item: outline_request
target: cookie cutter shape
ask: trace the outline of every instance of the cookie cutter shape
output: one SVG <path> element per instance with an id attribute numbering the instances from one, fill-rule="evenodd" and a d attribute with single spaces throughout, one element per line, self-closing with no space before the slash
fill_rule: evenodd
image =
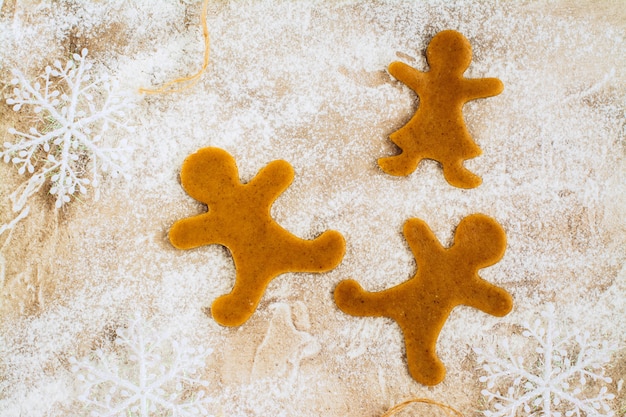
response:
<path id="1" fill-rule="evenodd" d="M 470 43 L 461 33 L 451 30 L 438 32 L 431 41 L 426 52 L 430 70 L 424 73 L 402 62 L 393 62 L 389 67 L 390 74 L 416 92 L 420 101 L 416 112 L 409 122 L 388 138 L 402 149 L 400 154 L 379 159 L 378 164 L 384 172 L 397 176 L 407 176 L 415 170 L 422 159 L 431 159 L 441 162 L 444 176 L 448 183 L 458 188 L 476 188 L 483 180 L 463 166 L 464 160 L 473 158 L 481 154 L 481 150 L 471 137 L 465 125 L 462 108 L 467 101 L 497 95 L 503 91 L 503 83 L 496 78 L 469 79 L 462 76 L 472 60 L 472 52 Z"/>
<path id="2" fill-rule="evenodd" d="M 208 212 L 174 222 L 169 232 L 169 240 L 178 249 L 190 249 L 205 245 L 218 244 L 228 247 L 233 258 L 236 270 L 235 284 L 231 292 L 216 299 L 211 306 L 211 314 L 218 323 L 227 326 L 237 326 L 243 324 L 254 312 L 269 282 L 278 275 L 288 272 L 323 272 L 331 270 L 341 262 L 345 252 L 345 240 L 338 231 L 326 231 L 313 240 L 300 239 L 283 228 L 271 218 L 270 209 L 274 201 L 292 182 L 294 175 L 293 167 L 284 160 L 273 160 L 246 184 L 241 183 L 234 158 L 222 149 L 210 147 L 201 149 L 184 160 L 180 176 L 182 185 L 190 196 L 208 206 Z"/>
<path id="3" fill-rule="evenodd" d="M 442 381 L 445 375 L 445 367 L 436 354 L 436 343 L 440 332 L 453 308 L 459 305 L 467 305 L 498 317 L 506 315 L 512 309 L 512 297 L 508 292 L 480 278 L 477 270 L 494 264 L 502 258 L 506 245 L 506 236 L 501 226 L 490 217 L 480 214 L 473 214 L 461 220 L 455 232 L 453 245 L 449 248 L 443 247 L 425 222 L 417 218 L 409 219 L 404 226 L 404 234 L 417 262 L 417 272 L 410 280 L 381 292 L 366 292 L 355 280 L 346 280 L 339 283 L 334 292 L 335 303 L 343 312 L 355 316 L 388 317 L 396 321 L 404 334 L 409 372 L 415 380 L 426 385 L 435 385 Z"/>

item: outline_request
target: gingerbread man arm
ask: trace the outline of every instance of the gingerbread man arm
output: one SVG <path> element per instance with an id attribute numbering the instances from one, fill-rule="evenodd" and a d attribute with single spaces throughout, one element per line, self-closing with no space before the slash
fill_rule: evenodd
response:
<path id="1" fill-rule="evenodd" d="M 390 64 L 388 68 L 389 73 L 397 79 L 406 85 L 414 91 L 419 95 L 419 91 L 423 85 L 425 74 L 422 72 L 404 63 L 396 61 Z"/>
<path id="2" fill-rule="evenodd" d="M 364 290 L 359 283 L 352 279 L 348 279 L 340 282 L 335 289 L 334 294 L 334 298 L 337 305 L 344 313 L 356 316 L 369 316 L 374 317 L 381 316 L 385 316 L 387 303 L 384 299 L 387 298 L 385 291 L 379 292 L 369 292 Z"/>
<path id="3" fill-rule="evenodd" d="M 174 223 L 170 229 L 168 236 L 172 245 L 178 249 L 193 249 L 204 245 L 221 244 L 221 231 L 218 224 L 213 221 L 213 217 L 208 212 L 200 215 L 195 216 L 179 220 Z"/>
<path id="4" fill-rule="evenodd" d="M 435 257 L 437 252 L 444 251 L 439 241 L 426 223 L 420 219 L 412 218 L 405 222 L 403 232 L 408 243 L 412 251 L 419 268 L 420 264 L 427 263 Z"/>
<path id="5" fill-rule="evenodd" d="M 484 98 L 498 95 L 503 91 L 504 87 L 503 83 L 498 78 L 484 78 L 480 79 L 464 79 L 463 86 L 463 91 L 468 101 L 480 98 Z"/>
<path id="6" fill-rule="evenodd" d="M 467 291 L 464 295 L 462 304 L 476 308 L 488 314 L 498 317 L 504 316 L 510 312 L 513 306 L 513 301 L 511 296 L 507 291 L 488 282 L 476 275 L 472 283 L 471 287 L 467 288 Z"/>
<path id="7" fill-rule="evenodd" d="M 247 183 L 247 189 L 257 193 L 263 200 L 260 204 L 266 204 L 268 208 L 275 201 L 277 197 L 285 191 L 292 182 L 294 177 L 294 169 L 289 163 L 283 160 L 276 160 L 271 162 L 259 171 L 257 175 Z"/>

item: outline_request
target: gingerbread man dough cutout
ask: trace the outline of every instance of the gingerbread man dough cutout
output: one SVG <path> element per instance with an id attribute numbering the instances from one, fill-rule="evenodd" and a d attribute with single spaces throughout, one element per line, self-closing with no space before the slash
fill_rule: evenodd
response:
<path id="1" fill-rule="evenodd" d="M 419 106 L 415 114 L 405 126 L 390 135 L 390 140 L 401 148 L 402 153 L 389 157 L 380 158 L 377 162 L 384 172 L 397 176 L 407 176 L 415 170 L 422 159 L 431 159 L 439 161 L 442 166 L 444 176 L 448 183 L 458 188 L 473 188 L 479 186 L 483 180 L 462 166 L 464 160 L 473 158 L 481 154 L 481 150 L 472 139 L 464 123 L 462 108 L 467 101 L 497 95 L 503 91 L 503 84 L 498 78 L 469 79 L 462 76 L 472 60 L 471 44 L 464 36 L 453 30 L 438 32 L 427 47 L 426 55 L 430 68 L 429 72 L 422 72 L 401 62 L 393 62 L 389 67 L 389 73 L 416 92 L 420 99 Z"/>
<path id="2" fill-rule="evenodd" d="M 410 218 L 404 225 L 404 234 L 417 261 L 417 272 L 414 277 L 395 287 L 379 292 L 366 292 L 355 280 L 346 280 L 339 283 L 334 292 L 335 302 L 343 312 L 355 316 L 390 317 L 398 323 L 404 335 L 409 371 L 415 380 L 426 385 L 435 385 L 442 381 L 445 375 L 445 368 L 436 353 L 436 343 L 440 332 L 452 309 L 459 305 L 467 305 L 498 317 L 506 315 L 512 309 L 512 298 L 505 290 L 483 280 L 477 273 L 479 269 L 492 265 L 502 258 L 506 244 L 506 236 L 500 225 L 494 220 L 482 214 L 474 214 L 463 219 L 456 229 L 453 245 L 447 249 L 442 246 L 424 221 Z"/>
<path id="3" fill-rule="evenodd" d="M 232 292 L 216 299 L 211 306 L 211 314 L 217 322 L 226 326 L 237 326 L 242 324 L 253 314 L 268 284 L 274 277 L 287 272 L 324 272 L 332 269 L 340 263 L 345 252 L 345 240 L 337 231 L 326 231 L 314 240 L 303 240 L 293 235 L 277 224 L 270 216 L 270 209 L 273 202 L 292 182 L 294 175 L 293 167 L 287 161 L 279 160 L 271 162 L 246 184 L 240 182 L 236 164 L 232 156 L 222 149 L 208 147 L 192 154 L 185 160 L 180 174 L 182 186 L 190 196 L 208 205 L 208 212 L 175 222 L 169 233 L 169 239 L 176 248 L 189 249 L 212 244 L 220 244 L 230 249 L 236 269 L 236 279 Z"/>

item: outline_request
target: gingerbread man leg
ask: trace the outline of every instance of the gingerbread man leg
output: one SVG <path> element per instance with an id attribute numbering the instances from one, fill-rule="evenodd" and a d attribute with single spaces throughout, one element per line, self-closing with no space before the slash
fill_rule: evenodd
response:
<path id="1" fill-rule="evenodd" d="M 326 231 L 316 238 L 312 240 L 305 240 L 294 237 L 283 250 L 275 255 L 284 264 L 283 268 L 287 269 L 293 272 L 325 272 L 331 270 L 340 263 L 343 256 L 345 245 L 345 241 L 342 235 L 336 231 Z"/>
<path id="2" fill-rule="evenodd" d="M 271 276 L 267 271 L 261 272 L 247 268 L 237 267 L 237 274 L 235 284 L 231 292 L 215 299 L 211 306 L 211 314 L 216 322 L 225 326 L 238 326 L 244 323 L 251 317 L 264 293 L 267 285 L 275 275 Z M 259 275 L 266 277 L 268 278 L 259 280 Z"/>
<path id="3" fill-rule="evenodd" d="M 408 127 L 406 127 L 388 136 L 397 146 L 403 151 L 399 154 L 378 159 L 378 164 L 382 170 L 388 174 L 396 176 L 406 176 L 413 173 L 424 156 L 418 153 L 418 150 L 414 142 L 418 139 L 413 139 L 413 142 L 408 140 L 419 134 Z"/>
<path id="4" fill-rule="evenodd" d="M 324 272 L 332 269 L 339 264 L 344 254 L 345 242 L 341 234 L 335 231 L 328 231 L 311 241 L 303 240 L 289 234 L 274 234 L 274 242 L 256 242 L 262 246 L 272 246 L 272 250 L 266 250 L 261 263 L 251 261 L 249 257 L 238 253 L 233 253 L 237 273 L 234 287 L 230 293 L 216 299 L 211 307 L 211 313 L 214 319 L 219 323 L 226 326 L 237 326 L 243 324 L 254 312 L 270 281 L 284 272 Z M 283 243 L 277 243 L 280 239 L 284 239 Z M 286 233 L 282 228 L 281 233 Z"/>
<path id="5" fill-rule="evenodd" d="M 408 152 L 404 151 L 400 154 L 378 159 L 378 164 L 385 173 L 395 176 L 405 176 L 415 171 L 420 161 Z"/>
<path id="6" fill-rule="evenodd" d="M 405 344 L 409 371 L 412 377 L 418 382 L 425 385 L 432 386 L 439 383 L 444 379 L 446 372 L 445 366 L 438 356 L 436 350 L 438 336 L 449 314 L 449 311 L 433 310 L 427 312 L 429 319 L 428 321 L 424 321 L 408 323 L 406 319 L 398 316 L 394 317 L 402 329 L 405 339 Z"/>
<path id="7" fill-rule="evenodd" d="M 367 292 L 354 280 L 346 280 L 339 283 L 334 292 L 335 303 L 345 313 L 355 316 L 368 316 L 372 317 L 383 316 L 391 318 L 398 323 L 404 335 L 409 371 L 415 380 L 426 385 L 435 385 L 443 380 L 445 373 L 445 367 L 436 354 L 436 344 L 439 332 L 449 314 L 449 310 L 428 310 L 416 302 L 416 296 L 405 283 L 391 289 L 379 292 Z M 421 318 L 426 315 L 430 318 L 427 322 Z M 407 287 L 407 292 L 402 291 L 402 286 Z M 428 294 L 422 294 L 421 297 L 428 297 Z"/>
<path id="8" fill-rule="evenodd" d="M 265 266 L 252 264 L 245 258 L 235 258 L 235 265 L 237 272 L 235 284 L 231 292 L 216 299 L 211 306 L 211 313 L 214 319 L 219 323 L 226 326 L 238 326 L 246 322 L 254 312 L 270 281 L 286 271 L 297 272 L 324 272 L 332 269 L 340 263 L 343 257 L 345 242 L 341 234 L 335 231 L 328 231 L 312 241 L 303 240 L 294 237 L 281 248 L 275 250 L 265 261 Z"/>
<path id="9" fill-rule="evenodd" d="M 385 307 L 388 305 L 384 292 L 369 292 L 364 290 L 356 280 L 349 279 L 343 281 L 338 284 L 334 292 L 334 298 L 337 305 L 344 313 L 355 316 L 386 316 L 388 312 Z"/>
<path id="10" fill-rule="evenodd" d="M 482 182 L 481 178 L 464 167 L 463 160 L 443 160 L 441 161 L 444 177 L 449 184 L 459 188 L 474 188 L 479 186 Z"/>

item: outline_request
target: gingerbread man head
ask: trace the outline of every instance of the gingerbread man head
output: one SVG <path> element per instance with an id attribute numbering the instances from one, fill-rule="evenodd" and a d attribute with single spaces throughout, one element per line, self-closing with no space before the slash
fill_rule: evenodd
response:
<path id="1" fill-rule="evenodd" d="M 180 173 L 181 183 L 186 192 L 193 198 L 204 203 L 211 207 L 223 201 L 224 197 L 232 193 L 237 185 L 241 185 L 239 179 L 236 165 L 234 159 L 230 154 L 223 150 L 215 148 L 205 148 L 187 157 Z"/>
<path id="2" fill-rule="evenodd" d="M 436 34 L 429 44 L 426 51 L 427 59 L 432 71 L 448 71 L 454 74 L 462 75 L 467 69 L 471 63 L 472 55 L 471 43 L 460 33 L 452 30 L 446 30 Z"/>
<path id="3" fill-rule="evenodd" d="M 472 268 L 477 270 L 494 264 L 500 260 L 503 256 L 506 248 L 506 236 L 502 227 L 492 219 L 483 215 L 472 215 L 463 219 L 459 224 L 455 233 L 455 245 L 449 249 L 452 256 L 458 259 L 464 259 L 471 263 Z"/>

